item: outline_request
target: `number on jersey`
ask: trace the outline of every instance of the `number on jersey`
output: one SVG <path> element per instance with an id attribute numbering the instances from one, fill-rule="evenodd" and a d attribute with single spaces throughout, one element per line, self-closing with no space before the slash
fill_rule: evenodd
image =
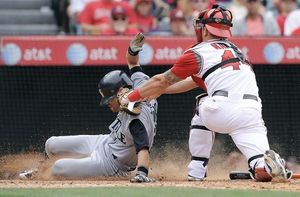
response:
<path id="1" fill-rule="evenodd" d="M 225 50 L 224 54 L 222 56 L 222 62 L 228 59 L 230 59 L 235 58 L 235 57 L 232 52 L 231 50 Z M 236 62 L 234 63 L 230 63 L 223 66 L 220 68 L 225 68 L 231 66 L 233 67 L 233 70 L 240 70 L 240 62 Z"/>

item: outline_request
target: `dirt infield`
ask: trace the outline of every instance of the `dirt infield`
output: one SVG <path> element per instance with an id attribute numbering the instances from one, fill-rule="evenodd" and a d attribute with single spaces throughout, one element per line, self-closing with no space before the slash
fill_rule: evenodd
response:
<path id="1" fill-rule="evenodd" d="M 217 180 L 207 180 L 200 182 L 176 181 L 160 181 L 155 183 L 151 183 L 137 184 L 131 183 L 127 180 L 112 180 L 108 181 L 102 180 L 85 181 L 73 180 L 58 181 L 28 180 L 0 180 L 0 188 L 67 188 L 90 187 L 139 187 L 188 187 L 216 189 L 244 189 L 265 190 L 296 191 L 300 191 L 300 181 L 291 180 L 291 182 L 283 183 L 278 182 L 260 183 L 249 180 L 243 181 Z"/>
<path id="2" fill-rule="evenodd" d="M 228 174 L 232 170 L 247 170 L 247 162 L 241 154 L 234 152 L 227 156 L 213 155 L 210 161 L 208 172 L 208 176 L 206 180 L 201 182 L 190 182 L 186 181 L 187 170 L 187 166 L 189 162 L 189 155 L 184 152 L 176 152 L 176 157 L 172 156 L 172 154 L 165 154 L 169 151 L 166 148 L 165 152 L 160 152 L 151 164 L 150 175 L 158 180 L 156 183 L 138 184 L 129 183 L 129 178 L 123 178 L 113 177 L 115 178 L 100 177 L 84 180 L 65 180 L 54 178 L 50 176 L 51 167 L 56 158 L 46 160 L 43 154 L 37 153 L 33 153 L 14 155 L 8 155 L 0 158 L 0 188 L 58 188 L 81 187 L 113 187 L 117 186 L 124 187 L 132 186 L 151 187 L 168 187 L 166 186 L 179 187 L 213 188 L 228 189 L 244 189 L 267 190 L 300 191 L 300 180 L 292 180 L 289 182 L 279 182 L 259 183 L 251 180 L 235 181 L 229 180 Z M 17 176 L 18 173 L 25 169 L 31 169 L 36 167 L 40 170 L 29 180 L 19 180 Z"/>

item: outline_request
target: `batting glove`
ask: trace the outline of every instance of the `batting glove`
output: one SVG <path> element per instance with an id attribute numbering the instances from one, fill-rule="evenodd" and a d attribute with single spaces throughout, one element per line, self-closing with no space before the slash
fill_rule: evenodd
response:
<path id="1" fill-rule="evenodd" d="M 135 177 L 133 177 L 130 181 L 130 182 L 135 183 L 142 183 L 155 182 L 156 180 L 147 176 L 148 175 L 144 172 L 138 171 Z"/>
<path id="2" fill-rule="evenodd" d="M 142 46 L 143 46 L 145 40 L 145 36 L 141 33 L 137 33 L 139 34 L 136 34 L 134 38 L 131 40 L 130 45 L 128 49 L 128 53 L 133 56 L 139 55 L 137 54 L 142 50 Z"/>

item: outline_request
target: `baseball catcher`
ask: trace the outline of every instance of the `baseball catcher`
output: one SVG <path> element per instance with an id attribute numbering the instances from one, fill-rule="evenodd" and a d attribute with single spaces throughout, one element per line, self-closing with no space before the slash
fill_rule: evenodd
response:
<path id="1" fill-rule="evenodd" d="M 144 84 L 127 95 L 127 98 L 123 98 L 121 104 L 124 106 L 129 103 L 133 103 L 144 99 L 153 98 L 157 98 L 160 94 L 176 92 L 184 92 L 199 87 L 207 90 L 207 96 L 200 99 L 198 110 L 191 122 L 191 130 L 189 138 L 189 146 L 192 157 L 188 169 L 188 180 L 193 181 L 201 181 L 207 176 L 207 168 L 216 132 L 230 135 L 237 147 L 247 159 L 252 176 L 255 180 L 264 182 L 271 181 L 274 177 L 286 180 L 290 179 L 292 174 L 286 167 L 284 161 L 279 154 L 270 149 L 267 136 L 267 132 L 262 115 L 262 105 L 256 80 L 255 74 L 250 63 L 239 48 L 227 39 L 231 37 L 231 30 L 233 20 L 231 12 L 227 9 L 218 5 L 214 5 L 211 9 L 203 10 L 194 21 L 194 26 L 196 37 L 198 42 L 183 53 L 176 61 L 172 68 L 163 73 L 155 75 Z M 168 90 L 171 86 L 172 91 Z"/>

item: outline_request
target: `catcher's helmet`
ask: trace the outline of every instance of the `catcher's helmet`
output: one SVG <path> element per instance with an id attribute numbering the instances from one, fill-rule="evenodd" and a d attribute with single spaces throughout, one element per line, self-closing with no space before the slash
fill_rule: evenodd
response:
<path id="1" fill-rule="evenodd" d="M 116 96 L 119 89 L 119 88 L 123 87 L 127 87 L 131 88 L 133 84 L 133 83 L 126 73 L 120 70 L 116 70 L 108 73 L 102 78 L 98 84 L 98 88 L 100 93 L 102 97 L 100 104 L 102 106 L 108 105 L 109 101 L 112 99 Z"/>
<path id="2" fill-rule="evenodd" d="M 216 4 L 210 9 L 205 10 L 201 12 L 200 13 L 197 19 L 194 20 L 194 27 L 196 32 L 197 38 L 199 42 L 202 42 L 202 27 L 205 26 L 208 31 L 209 32 L 213 35 L 223 38 L 227 38 L 231 37 L 231 33 L 230 28 L 233 26 L 232 21 L 232 13 L 227 9 L 223 7 Z"/>

